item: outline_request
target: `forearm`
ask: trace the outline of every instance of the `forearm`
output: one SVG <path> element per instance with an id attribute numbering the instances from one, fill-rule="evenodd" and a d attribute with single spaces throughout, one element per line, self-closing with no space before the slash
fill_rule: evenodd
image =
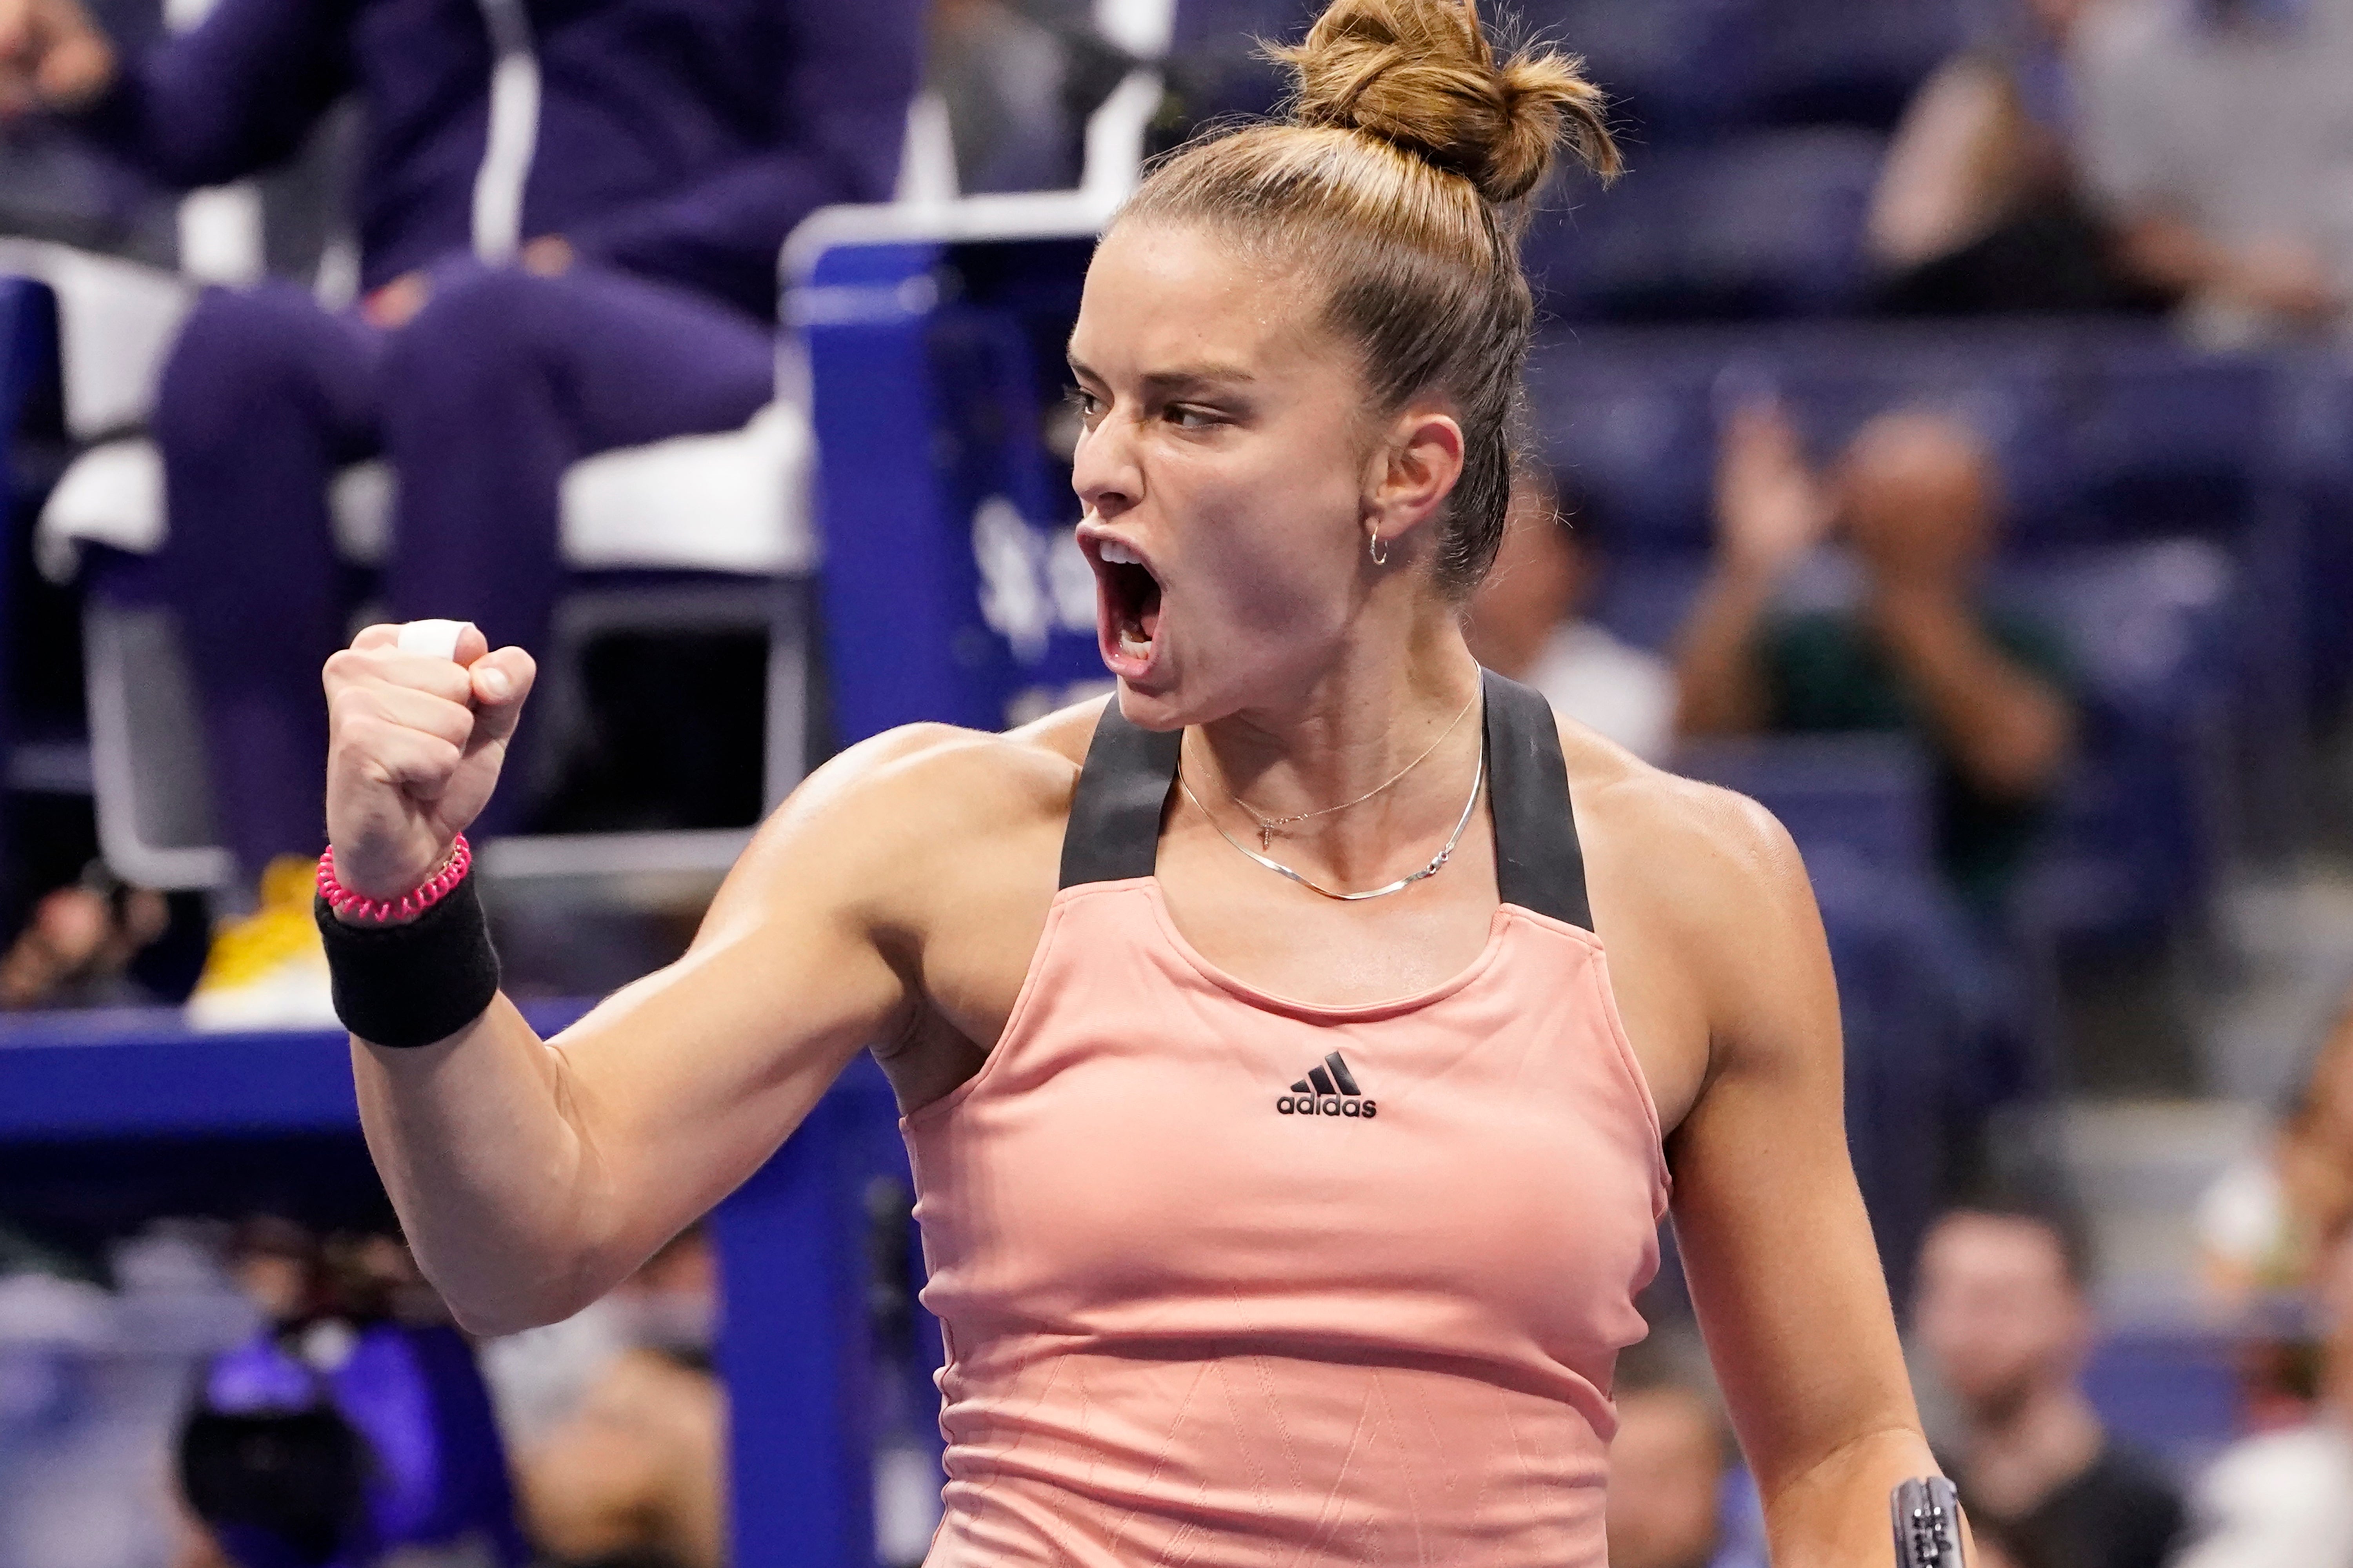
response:
<path id="1" fill-rule="evenodd" d="M 2072 739 L 2072 715 L 2063 699 L 2031 673 L 2017 665 L 1987 636 L 1966 604 L 1948 593 L 1883 588 L 1870 606 L 1874 628 L 1911 686 L 1923 699 L 1930 721 L 1971 784 L 1989 795 L 2007 799 L 2029 799 L 2049 787 Z"/>
<path id="2" fill-rule="evenodd" d="M 347 6 L 339 0 L 220 0 L 201 25 L 119 62 L 115 79 L 104 92 L 67 117 L 84 135 L 158 181 L 184 188 L 221 184 L 250 174 L 289 156 L 350 81 L 346 47 Z"/>
<path id="3" fill-rule="evenodd" d="M 2197 293 L 2223 285 L 2232 272 L 2232 258 L 2225 248 L 2212 244 L 2189 224 L 2168 214 L 2146 214 L 2122 226 L 2118 254 L 2126 271 L 2145 284 L 2168 294 Z"/>
<path id="4" fill-rule="evenodd" d="M 1687 620 L 1678 647 L 1676 665 L 1679 692 L 1678 729 L 1685 736 L 1708 736 L 1752 732 L 1763 727 L 1767 716 L 1767 692 L 1756 649 L 1757 634 L 1773 590 L 1770 579 L 1763 573 L 1727 567 L 1711 574 Z"/>
<path id="5" fill-rule="evenodd" d="M 503 994 L 478 1020 L 450 1038 L 422 1048 L 394 1050 L 352 1040 L 354 1076 L 365 1139 L 420 1266 L 465 1327 L 478 1332 L 510 1331 L 567 1316 L 607 1289 L 628 1265 L 610 1258 L 609 1187 L 593 1141 L 577 1121 L 580 1109 L 561 1053 L 542 1041 Z"/>
<path id="6" fill-rule="evenodd" d="M 1906 1479 L 1942 1473 L 1918 1428 L 1897 1425 L 1857 1437 L 1763 1498 L 1772 1562 L 1811 1568 L 1883 1568 L 1890 1560 L 1892 1528 L 1889 1502 L 1894 1489 Z"/>

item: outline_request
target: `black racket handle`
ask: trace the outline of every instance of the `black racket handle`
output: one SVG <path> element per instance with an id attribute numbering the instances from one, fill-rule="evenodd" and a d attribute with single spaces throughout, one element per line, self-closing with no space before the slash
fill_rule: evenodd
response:
<path id="1" fill-rule="evenodd" d="M 1954 1485 L 1941 1476 L 1905 1481 L 1894 1489 L 1890 1502 L 1897 1568 L 1965 1568 L 1962 1548 L 1961 1510 Z"/>

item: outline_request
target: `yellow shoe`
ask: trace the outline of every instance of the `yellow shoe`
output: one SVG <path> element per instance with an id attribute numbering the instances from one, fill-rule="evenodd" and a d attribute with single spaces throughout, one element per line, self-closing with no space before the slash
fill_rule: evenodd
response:
<path id="1" fill-rule="evenodd" d="M 295 855 L 274 858 L 261 879 L 259 904 L 252 913 L 216 926 L 200 979 L 185 1007 L 189 1026 L 204 1030 L 333 1027 L 335 1024 L 328 968 L 311 907 L 315 862 Z"/>

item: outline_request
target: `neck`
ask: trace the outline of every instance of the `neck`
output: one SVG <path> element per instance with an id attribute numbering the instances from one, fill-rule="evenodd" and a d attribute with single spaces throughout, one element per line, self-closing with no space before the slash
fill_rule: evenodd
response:
<path id="1" fill-rule="evenodd" d="M 1342 877 L 1369 876 L 1458 817 L 1476 768 L 1480 740 L 1479 671 L 1451 610 L 1417 617 L 1404 636 L 1339 660 L 1288 692 L 1200 727 L 1187 742 L 1187 773 L 1203 785 L 1202 803 L 1232 832 L 1250 819 L 1219 797 L 1230 795 L 1263 819 L 1290 817 L 1343 805 L 1377 789 L 1374 797 L 1321 816 L 1283 825 L 1272 852 L 1282 858 L 1287 848 Z"/>
<path id="2" fill-rule="evenodd" d="M 1988 1510 L 2013 1519 L 2029 1512 L 2054 1490 L 2075 1479 L 2096 1461 L 2106 1438 L 2096 1414 L 2072 1382 L 2055 1382 L 2036 1391 L 2013 1408 L 1973 1420 L 1968 1435 L 1968 1471 L 1972 1490 Z"/>

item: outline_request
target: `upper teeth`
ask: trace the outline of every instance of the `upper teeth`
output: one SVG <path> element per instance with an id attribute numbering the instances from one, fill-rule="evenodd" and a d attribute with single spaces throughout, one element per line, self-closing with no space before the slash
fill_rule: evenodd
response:
<path id="1" fill-rule="evenodd" d="M 1135 552 L 1115 541 L 1103 539 L 1099 545 L 1099 552 L 1103 560 L 1111 563 L 1140 565 L 1144 563 L 1141 557 Z"/>

